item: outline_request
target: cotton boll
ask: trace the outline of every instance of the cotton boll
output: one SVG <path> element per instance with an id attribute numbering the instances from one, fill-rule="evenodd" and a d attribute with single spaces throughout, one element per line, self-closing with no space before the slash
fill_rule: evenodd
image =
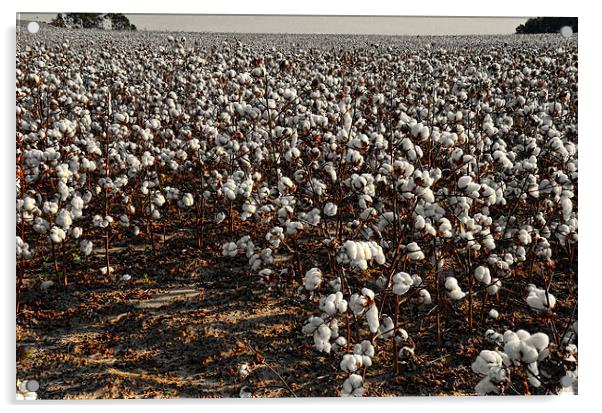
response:
<path id="1" fill-rule="evenodd" d="M 432 299 L 430 293 L 425 289 L 420 289 L 419 294 L 419 303 L 424 305 L 428 305 L 432 304 Z"/>
<path id="2" fill-rule="evenodd" d="M 463 176 L 458 179 L 458 188 L 461 189 L 465 189 L 471 182 L 472 184 L 472 177 L 468 176 Z"/>
<path id="3" fill-rule="evenodd" d="M 350 260 L 355 260 L 357 256 L 357 250 L 356 243 L 352 241 L 346 241 L 343 247 L 344 247 L 346 253 Z"/>
<path id="4" fill-rule="evenodd" d="M 340 363 L 340 367 L 342 371 L 352 373 L 356 371 L 362 367 L 362 356 L 355 354 L 345 354 L 342 359 Z"/>
<path id="5" fill-rule="evenodd" d="M 491 309 L 488 314 L 490 318 L 495 319 L 497 319 L 499 316 L 499 314 L 497 310 L 493 309 Z"/>
<path id="6" fill-rule="evenodd" d="M 23 205 L 22 207 L 24 211 L 30 212 L 34 210 L 36 206 L 36 202 L 34 198 L 29 197 L 25 197 L 23 200 Z"/>
<path id="7" fill-rule="evenodd" d="M 487 291 L 490 295 L 494 295 L 497 294 L 500 289 L 502 285 L 500 280 L 496 278 L 494 278 L 491 280 L 491 284 L 487 287 Z"/>
<path id="8" fill-rule="evenodd" d="M 412 287 L 413 281 L 410 275 L 404 272 L 400 272 L 393 276 L 393 285 L 392 290 L 394 294 L 401 295 L 405 294 Z"/>
<path id="9" fill-rule="evenodd" d="M 222 247 L 222 255 L 226 257 L 235 257 L 238 253 L 238 248 L 235 242 L 229 242 L 225 243 Z"/>
<path id="10" fill-rule="evenodd" d="M 409 259 L 414 260 L 421 260 L 425 258 L 424 254 L 421 250 L 421 249 L 416 242 L 412 242 L 406 246 L 407 255 Z"/>
<path id="11" fill-rule="evenodd" d="M 369 328 L 372 333 L 376 333 L 378 330 L 379 325 L 378 310 L 377 306 L 373 303 L 368 309 L 366 312 L 366 316 Z"/>
<path id="12" fill-rule="evenodd" d="M 483 266 L 480 266 L 476 268 L 474 272 L 474 276 L 477 281 L 487 285 L 491 283 L 491 279 L 490 272 L 488 268 Z"/>
<path id="13" fill-rule="evenodd" d="M 366 367 L 370 367 L 372 364 L 372 359 L 375 353 L 374 347 L 370 341 L 364 340 L 360 344 L 356 344 L 354 348 L 354 354 L 359 354 L 362 358 L 362 366 Z"/>
<path id="14" fill-rule="evenodd" d="M 248 363 L 241 363 L 238 368 L 238 375 L 241 380 L 243 380 L 248 377 L 251 372 L 250 365 L 249 367 Z"/>
<path id="15" fill-rule="evenodd" d="M 343 298 L 343 294 L 339 291 L 337 293 L 331 294 L 327 297 L 320 299 L 320 309 L 329 315 L 333 315 L 337 313 L 346 313 L 348 305 L 346 300 Z"/>
<path id="16" fill-rule="evenodd" d="M 347 341 L 345 337 L 341 336 L 339 336 L 332 344 L 332 351 L 337 352 L 341 351 L 342 350 L 347 346 Z"/>
<path id="17" fill-rule="evenodd" d="M 453 300 L 459 300 L 465 297 L 467 295 L 460 288 L 457 281 L 454 277 L 447 277 L 445 283 L 445 288 L 447 289 L 447 293 L 449 297 Z"/>
<path id="18" fill-rule="evenodd" d="M 556 301 L 555 297 L 550 293 L 546 293 L 545 289 L 540 289 L 532 285 L 529 288 L 529 293 L 526 299 L 528 305 L 533 308 L 539 310 L 550 310 L 554 308 Z"/>
<path id="19" fill-rule="evenodd" d="M 60 243 L 64 241 L 66 237 L 66 233 L 61 228 L 54 226 L 50 229 L 49 236 L 50 240 L 54 243 Z"/>
<path id="20" fill-rule="evenodd" d="M 54 222 L 65 230 L 68 230 L 72 223 L 73 223 L 73 219 L 71 213 L 65 209 L 61 209 Z"/>
<path id="21" fill-rule="evenodd" d="M 484 377 L 475 387 L 475 391 L 478 395 L 482 396 L 492 394 L 499 394 L 500 390 L 498 386 L 491 381 L 489 377 Z"/>
<path id="22" fill-rule="evenodd" d="M 305 288 L 309 291 L 313 291 L 321 284 L 322 278 L 322 274 L 319 269 L 314 267 L 307 271 L 304 277 L 303 282 Z"/>
<path id="23" fill-rule="evenodd" d="M 302 223 L 297 221 L 290 221 L 286 223 L 286 231 L 288 235 L 290 235 L 294 236 L 304 230 L 304 227 Z"/>
<path id="24" fill-rule="evenodd" d="M 71 229 L 71 234 L 73 238 L 78 239 L 83 233 L 83 231 L 81 227 L 75 227 Z"/>
<path id="25" fill-rule="evenodd" d="M 314 343 L 317 351 L 321 352 L 330 353 L 331 349 L 330 339 L 332 334 L 331 330 L 326 324 L 322 324 L 315 330 L 314 335 Z"/>
<path id="26" fill-rule="evenodd" d="M 345 380 L 343 384 L 343 388 L 341 394 L 342 397 L 361 397 L 363 394 L 363 381 L 362 376 L 356 374 L 352 374 Z"/>
<path id="27" fill-rule="evenodd" d="M 93 244 L 91 241 L 87 240 L 82 240 L 80 243 L 80 251 L 86 256 L 90 255 L 93 249 Z"/>
<path id="28" fill-rule="evenodd" d="M 100 268 L 100 271 L 102 275 L 109 275 L 114 273 L 114 267 L 108 266 L 110 267 L 105 267 L 107 266 Z"/>
<path id="29" fill-rule="evenodd" d="M 482 350 L 476 360 L 472 363 L 471 367 L 474 373 L 478 373 L 483 375 L 487 375 L 492 367 L 503 367 L 503 359 L 498 351 Z"/>
<path id="30" fill-rule="evenodd" d="M 181 201 L 181 205 L 188 208 L 189 207 L 193 206 L 194 202 L 194 199 L 192 194 L 190 193 L 185 193 L 182 198 Z"/>
<path id="31" fill-rule="evenodd" d="M 330 202 L 328 202 L 324 207 L 324 214 L 327 216 L 331 217 L 336 215 L 337 213 L 337 206 L 334 204 Z"/>
<path id="32" fill-rule="evenodd" d="M 383 317 L 379 326 L 378 331 L 380 338 L 385 339 L 385 340 L 394 336 L 395 332 L 394 331 L 394 323 L 390 316 L 384 316 Z"/>
<path id="33" fill-rule="evenodd" d="M 40 217 L 36 217 L 34 223 L 33 227 L 34 231 L 38 233 L 43 234 L 47 233 L 50 228 L 49 222 Z"/>
<path id="34" fill-rule="evenodd" d="M 532 335 L 528 338 L 525 340 L 528 344 L 532 346 L 539 352 L 543 351 L 543 350 L 549 346 L 549 338 L 546 334 L 539 332 Z"/>

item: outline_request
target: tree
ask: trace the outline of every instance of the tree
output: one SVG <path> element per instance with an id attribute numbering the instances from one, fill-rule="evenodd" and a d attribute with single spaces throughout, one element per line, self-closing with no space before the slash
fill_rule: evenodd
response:
<path id="1" fill-rule="evenodd" d="M 558 33 L 562 27 L 567 26 L 571 27 L 574 33 L 578 32 L 578 17 L 537 17 L 528 19 L 524 24 L 519 25 L 516 29 L 517 34 L 551 33 Z"/>
<path id="2" fill-rule="evenodd" d="M 68 28 L 100 29 L 107 30 L 136 30 L 136 26 L 130 23 L 129 19 L 125 15 L 118 13 L 59 13 L 51 23 L 53 25 L 57 27 Z"/>

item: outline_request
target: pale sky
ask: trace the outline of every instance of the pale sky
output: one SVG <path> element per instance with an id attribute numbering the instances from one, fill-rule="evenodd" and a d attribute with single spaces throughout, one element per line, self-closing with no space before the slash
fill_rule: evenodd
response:
<path id="1" fill-rule="evenodd" d="M 197 32 L 207 31 L 212 32 L 267 33 L 317 33 L 340 34 L 376 34 L 399 35 L 451 35 L 474 34 L 513 34 L 517 25 L 526 22 L 527 17 L 403 17 L 381 16 L 348 16 L 262 15 L 194 15 L 172 14 L 125 14 L 134 25 L 140 30 L 176 31 Z M 33 20 L 49 22 L 57 13 L 20 13 L 22 20 Z"/>

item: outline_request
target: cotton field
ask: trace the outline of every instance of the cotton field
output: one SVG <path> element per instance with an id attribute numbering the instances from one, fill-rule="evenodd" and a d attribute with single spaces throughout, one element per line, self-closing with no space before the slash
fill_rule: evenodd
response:
<path id="1" fill-rule="evenodd" d="M 578 122 L 578 39 L 552 35 L 425 37 L 276 35 L 85 31 L 44 27 L 38 34 L 18 33 L 16 63 L 16 209 L 17 371 L 19 379 L 40 381 L 37 398 L 193 397 L 253 397 L 577 394 Z"/>

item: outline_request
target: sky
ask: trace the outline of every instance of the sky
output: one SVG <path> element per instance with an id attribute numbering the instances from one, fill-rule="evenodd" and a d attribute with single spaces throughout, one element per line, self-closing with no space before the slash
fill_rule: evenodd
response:
<path id="1" fill-rule="evenodd" d="M 173 14 L 126 14 L 131 23 L 135 24 L 139 30 L 180 31 L 238 32 L 259 33 L 317 33 L 340 34 L 376 34 L 399 35 L 452 35 L 475 34 L 507 34 L 514 33 L 516 26 L 526 21 L 528 17 L 404 17 L 382 16 L 319 16 L 297 15 L 195 15 Z M 22 13 L 19 17 L 23 20 L 33 20 L 49 22 L 57 13 Z"/>

